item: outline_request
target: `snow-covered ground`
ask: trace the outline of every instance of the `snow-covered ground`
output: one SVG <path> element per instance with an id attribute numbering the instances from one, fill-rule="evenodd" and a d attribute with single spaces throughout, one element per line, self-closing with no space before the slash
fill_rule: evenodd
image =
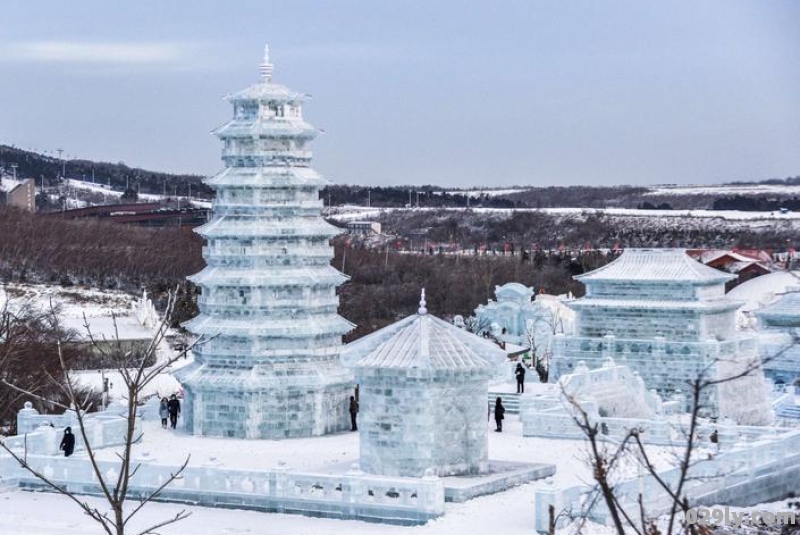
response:
<path id="1" fill-rule="evenodd" d="M 143 511 L 143 520 L 154 522 L 186 509 L 193 513 L 188 520 L 159 531 L 165 535 L 171 534 L 280 533 L 284 535 L 349 533 L 354 535 L 380 532 L 386 534 L 416 533 L 445 535 L 482 534 L 501 529 L 504 535 L 532 533 L 534 489 L 537 482 L 458 504 L 447 503 L 444 517 L 413 528 L 257 512 L 222 510 L 166 504 L 149 504 Z M 229 468 L 272 468 L 282 461 L 298 471 L 330 472 L 347 467 L 358 458 L 358 434 L 349 432 L 322 437 L 278 441 L 222 439 L 191 437 L 182 430 L 161 429 L 159 422 L 144 422 L 143 443 L 134 447 L 134 458 L 141 458 L 144 451 L 158 463 L 179 463 L 191 454 L 190 465 L 201 466 L 206 463 Z M 91 520 L 80 514 L 73 503 L 59 496 L 43 493 L 12 492 L 0 495 L 0 533 L 52 535 L 101 533 Z M 559 463 L 554 482 L 569 485 L 589 482 L 590 472 L 584 460 L 585 444 L 580 441 L 525 438 L 521 437 L 521 423 L 514 417 L 507 419 L 503 433 L 489 433 L 489 450 L 491 459 Z M 114 450 L 101 451 L 101 458 L 114 459 Z M 672 458 L 662 449 L 658 454 L 663 464 Z M 37 514 L 46 509 L 49 515 Z M 85 455 L 78 451 L 76 458 Z"/>
<path id="2" fill-rule="evenodd" d="M 446 515 L 421 526 L 409 527 L 381 525 L 349 520 L 340 520 L 238 510 L 229 510 L 156 503 L 152 503 L 143 508 L 137 522 L 133 522 L 133 527 L 148 525 L 169 518 L 184 509 L 192 513 L 190 517 L 176 524 L 157 530 L 161 535 L 225 535 L 244 534 L 317 535 L 373 535 L 377 533 L 384 535 L 480 535 L 502 531 L 503 535 L 532 535 L 533 531 L 533 484 L 528 484 L 499 494 L 477 498 L 461 504 L 446 504 Z M 96 523 L 78 510 L 77 506 L 67 498 L 49 493 L 14 492 L 0 495 L 0 533 L 14 535 L 98 535 L 103 532 Z M 90 503 L 100 504 L 99 499 L 87 498 Z"/>
<path id="3" fill-rule="evenodd" d="M 747 184 L 738 185 L 734 184 L 728 185 L 706 185 L 662 186 L 652 186 L 649 192 L 643 194 L 652 196 L 657 195 L 769 195 L 795 195 L 800 193 L 800 185 Z"/>
<path id="4" fill-rule="evenodd" d="M 29 304 L 42 311 L 48 311 L 52 305 L 57 311 L 62 327 L 72 330 L 80 337 L 86 337 L 85 321 L 89 322 L 92 335 L 99 339 L 110 339 L 118 335 L 120 339 L 135 339 L 146 338 L 152 335 L 152 329 L 144 328 L 132 315 L 132 308 L 136 298 L 124 292 L 109 290 L 99 290 L 74 286 L 70 287 L 55 286 L 40 284 L 28 284 L 9 283 L 0 286 L 0 307 L 10 298 L 13 307 Z"/>

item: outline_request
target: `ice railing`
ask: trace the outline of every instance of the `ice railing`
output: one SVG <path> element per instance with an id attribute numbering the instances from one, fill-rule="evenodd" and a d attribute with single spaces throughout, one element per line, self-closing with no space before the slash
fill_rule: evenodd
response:
<path id="1" fill-rule="evenodd" d="M 75 451 L 82 451 L 84 442 L 75 413 L 71 410 L 59 415 L 49 414 L 39 414 L 30 402 L 26 402 L 23 408 L 17 414 L 17 435 L 3 438 L 3 443 L 10 449 L 18 453 L 53 455 L 59 453 L 61 441 L 65 427 L 71 427 L 75 438 Z M 112 405 L 105 411 L 84 415 L 84 426 L 86 434 L 94 448 L 101 448 L 123 444 L 127 430 L 127 419 L 120 414 L 121 407 Z M 141 429 L 141 422 L 137 420 L 134 434 L 139 436 Z"/>
<path id="2" fill-rule="evenodd" d="M 628 354 L 633 356 L 637 354 L 662 354 L 672 356 L 684 356 L 709 355 L 711 351 L 717 351 L 722 354 L 728 354 L 739 351 L 751 351 L 756 349 L 756 340 L 750 337 L 723 341 L 710 340 L 695 342 L 671 342 L 664 339 L 655 338 L 650 340 L 618 338 L 612 335 L 601 338 L 568 336 L 556 334 L 554 338 L 557 353 L 576 353 L 587 354 L 590 359 L 592 354 L 603 355 L 604 353 L 617 354 Z"/>
<path id="3" fill-rule="evenodd" d="M 730 450 L 717 453 L 702 452 L 709 457 L 693 465 L 689 480 L 685 483 L 684 494 L 692 505 L 724 504 L 743 506 L 782 499 L 792 490 L 800 473 L 800 431 L 791 431 L 769 438 L 762 433 L 758 442 L 736 445 Z M 557 487 L 550 481 L 536 489 L 535 503 L 536 517 L 536 531 L 547 532 L 548 519 L 546 513 L 549 503 L 555 506 L 557 515 L 563 511 L 565 517 L 586 514 L 593 520 L 600 523 L 610 522 L 610 514 L 602 499 L 597 499 L 594 487 L 581 485 L 563 489 Z M 667 513 L 672 506 L 672 499 L 653 476 L 642 474 L 615 484 L 615 493 L 624 509 L 638 522 L 639 496 L 643 498 L 643 508 L 651 518 Z M 678 467 L 661 471 L 658 476 L 674 489 L 680 473 Z M 591 511 L 587 511 L 589 504 L 593 504 Z"/>
<path id="4" fill-rule="evenodd" d="M 444 484 L 435 474 L 418 478 L 397 478 L 367 475 L 355 469 L 341 475 L 295 473 L 286 465 L 269 470 L 245 470 L 206 465 L 199 467 L 188 467 L 166 487 L 157 500 L 210 506 L 357 519 L 374 520 L 408 524 L 420 524 L 444 514 Z M 27 460 L 31 467 L 48 477 L 51 481 L 79 494 L 97 494 L 100 489 L 89 459 L 30 455 Z M 133 496 L 148 495 L 166 482 L 176 470 L 177 466 L 158 464 L 148 459 L 134 460 L 138 468 L 128 487 Z M 0 454 L 0 477 L 18 481 L 22 488 L 45 488 L 41 482 L 22 469 L 10 456 Z M 120 466 L 118 461 L 99 461 L 100 470 L 111 481 L 117 476 Z"/>

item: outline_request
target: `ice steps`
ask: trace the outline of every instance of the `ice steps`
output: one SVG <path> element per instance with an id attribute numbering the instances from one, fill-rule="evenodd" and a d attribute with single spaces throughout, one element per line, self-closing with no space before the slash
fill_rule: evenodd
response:
<path id="1" fill-rule="evenodd" d="M 505 408 L 507 414 L 519 414 L 520 408 L 520 398 L 521 394 L 505 392 L 496 392 L 490 391 L 488 394 L 488 403 L 492 410 L 493 410 L 497 397 L 500 397 Z"/>

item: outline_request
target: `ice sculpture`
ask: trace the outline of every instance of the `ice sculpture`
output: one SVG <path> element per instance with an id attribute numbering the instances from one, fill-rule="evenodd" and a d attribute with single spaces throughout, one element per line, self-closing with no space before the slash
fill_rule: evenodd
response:
<path id="1" fill-rule="evenodd" d="M 625 251 L 617 260 L 603 267 L 575 278 L 586 285 L 586 296 L 568 304 L 577 314 L 574 335 L 556 335 L 550 379 L 554 381 L 571 371 L 580 360 L 592 368 L 600 367 L 605 357 L 612 357 L 621 365 L 627 365 L 640 374 L 646 386 L 667 397 L 677 391 L 687 391 L 689 382 L 703 375 L 708 379 L 732 377 L 752 369 L 747 375 L 707 390 L 703 401 L 711 415 L 728 417 L 741 424 L 759 425 L 771 422 L 771 409 L 765 396 L 763 372 L 760 367 L 754 338 L 735 331 L 735 311 L 741 303 L 725 298 L 725 283 L 734 276 L 706 266 L 692 259 L 679 249 L 637 249 Z"/>
<path id="2" fill-rule="evenodd" d="M 196 230 L 206 241 L 203 254 L 208 267 L 190 278 L 202 291 L 199 301 L 200 314 L 184 325 L 191 332 L 208 340 L 194 350 L 195 363 L 176 373 L 186 392 L 183 414 L 187 428 L 195 434 L 247 438 L 276 438 L 320 435 L 349 427 L 348 400 L 353 388 L 352 374 L 340 365 L 341 336 L 352 328 L 352 324 L 337 315 L 338 301 L 335 288 L 347 279 L 330 265 L 332 250 L 329 240 L 340 231 L 322 219 L 319 190 L 328 182 L 312 169 L 309 145 L 318 131 L 303 120 L 302 106 L 307 97 L 272 82 L 273 67 L 265 50 L 261 82 L 227 97 L 233 106 L 233 119 L 213 133 L 225 144 L 221 156 L 227 168 L 205 182 L 216 191 L 211 221 Z"/>
<path id="3" fill-rule="evenodd" d="M 420 477 L 429 469 L 440 476 L 484 473 L 488 467 L 487 407 L 486 396 L 489 378 L 500 361 L 505 360 L 505 352 L 493 343 L 428 314 L 423 291 L 418 314 L 406 318 L 349 344 L 343 354 L 343 361 L 354 367 L 359 384 L 360 400 L 359 428 L 361 469 L 369 473 L 390 476 Z"/>
<path id="4" fill-rule="evenodd" d="M 755 313 L 759 321 L 758 344 L 761 357 L 764 362 L 765 375 L 775 381 L 776 384 L 786 384 L 791 385 L 800 380 L 800 344 L 797 340 L 800 336 L 800 286 L 789 286 L 786 292 L 774 302 Z"/>

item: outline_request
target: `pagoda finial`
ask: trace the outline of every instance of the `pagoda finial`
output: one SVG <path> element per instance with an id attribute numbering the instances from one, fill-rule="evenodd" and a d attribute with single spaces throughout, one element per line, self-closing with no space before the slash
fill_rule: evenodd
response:
<path id="1" fill-rule="evenodd" d="M 418 313 L 419 315 L 423 315 L 427 314 L 425 295 L 425 290 L 426 289 L 422 288 L 421 293 L 421 298 L 419 303 L 420 307 L 419 306 Z"/>
<path id="2" fill-rule="evenodd" d="M 261 75 L 265 82 L 270 82 L 273 72 L 274 68 L 273 64 L 269 60 L 269 45 L 265 43 L 264 52 L 264 58 L 260 68 Z"/>

